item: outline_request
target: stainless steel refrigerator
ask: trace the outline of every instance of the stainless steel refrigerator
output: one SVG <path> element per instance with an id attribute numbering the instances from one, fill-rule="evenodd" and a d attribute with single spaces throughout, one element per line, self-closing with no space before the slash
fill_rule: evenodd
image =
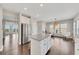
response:
<path id="1" fill-rule="evenodd" d="M 28 42 L 28 24 L 21 24 L 21 43 L 22 45 Z"/>

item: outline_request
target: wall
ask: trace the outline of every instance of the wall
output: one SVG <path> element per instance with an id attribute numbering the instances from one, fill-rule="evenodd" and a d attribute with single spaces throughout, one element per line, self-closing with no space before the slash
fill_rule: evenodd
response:
<path id="1" fill-rule="evenodd" d="M 45 32 L 46 24 L 45 22 L 41 21 L 31 20 L 32 31 L 32 35 L 41 34 L 39 33 L 44 33 Z"/>
<path id="2" fill-rule="evenodd" d="M 46 26 L 46 22 L 42 22 L 42 32 L 45 32 Z"/>
<path id="3" fill-rule="evenodd" d="M 49 32 L 50 32 L 50 25 L 53 23 L 46 23 L 46 31 Z"/>
<path id="4" fill-rule="evenodd" d="M 37 33 L 37 21 L 35 20 L 31 20 L 31 24 L 32 30 L 32 35 L 36 35 Z"/>
<path id="5" fill-rule="evenodd" d="M 0 51 L 4 50 L 3 49 L 3 26 L 2 26 L 3 14 L 2 8 L 0 6 Z"/>
<path id="6" fill-rule="evenodd" d="M 42 33 L 42 21 L 38 21 L 37 24 L 37 30 L 38 34 Z"/>
<path id="7" fill-rule="evenodd" d="M 3 18 L 4 20 L 8 20 L 17 21 L 18 15 L 17 13 L 4 9 L 3 10 Z"/>

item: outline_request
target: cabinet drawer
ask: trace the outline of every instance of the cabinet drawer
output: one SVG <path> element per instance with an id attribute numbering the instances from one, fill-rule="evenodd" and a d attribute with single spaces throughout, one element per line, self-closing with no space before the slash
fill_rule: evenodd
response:
<path id="1" fill-rule="evenodd" d="M 42 48 L 41 49 L 41 54 L 45 55 L 47 52 L 46 47 Z"/>
<path id="2" fill-rule="evenodd" d="M 40 45 L 41 48 L 46 48 L 47 46 L 47 42 L 42 42 Z"/>

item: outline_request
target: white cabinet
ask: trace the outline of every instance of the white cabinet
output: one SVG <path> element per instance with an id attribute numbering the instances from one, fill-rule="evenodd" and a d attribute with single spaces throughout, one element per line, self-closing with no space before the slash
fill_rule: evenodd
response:
<path id="1" fill-rule="evenodd" d="M 51 47 L 52 46 L 51 41 L 51 37 L 50 36 L 44 39 L 39 41 L 34 39 L 31 39 L 31 54 L 34 55 L 45 55 Z"/>
<path id="2" fill-rule="evenodd" d="M 41 54 L 46 54 L 47 52 L 48 45 L 47 40 L 47 38 L 45 39 L 41 41 L 40 40 L 40 44 Z"/>
<path id="3" fill-rule="evenodd" d="M 40 42 L 41 54 L 45 55 L 49 49 L 50 49 L 52 45 L 51 43 L 51 39 L 52 38 L 48 37 L 47 38 L 41 41 Z"/>
<path id="4" fill-rule="evenodd" d="M 79 44 L 75 44 L 75 54 L 78 55 L 79 55 Z"/>
<path id="5" fill-rule="evenodd" d="M 48 37 L 48 43 L 47 41 L 48 45 L 48 49 L 46 50 L 49 50 L 52 45 L 51 41 L 52 41 L 50 37 Z"/>
<path id="6" fill-rule="evenodd" d="M 79 55 L 79 38 L 75 38 L 75 54 L 78 55 Z"/>

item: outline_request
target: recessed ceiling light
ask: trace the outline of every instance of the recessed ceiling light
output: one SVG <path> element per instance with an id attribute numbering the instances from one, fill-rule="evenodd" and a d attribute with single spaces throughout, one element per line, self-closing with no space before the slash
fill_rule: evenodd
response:
<path id="1" fill-rule="evenodd" d="M 24 10 L 27 10 L 27 8 L 24 8 Z"/>
<path id="2" fill-rule="evenodd" d="M 40 3 L 40 7 L 43 7 L 45 5 L 41 4 Z"/>

